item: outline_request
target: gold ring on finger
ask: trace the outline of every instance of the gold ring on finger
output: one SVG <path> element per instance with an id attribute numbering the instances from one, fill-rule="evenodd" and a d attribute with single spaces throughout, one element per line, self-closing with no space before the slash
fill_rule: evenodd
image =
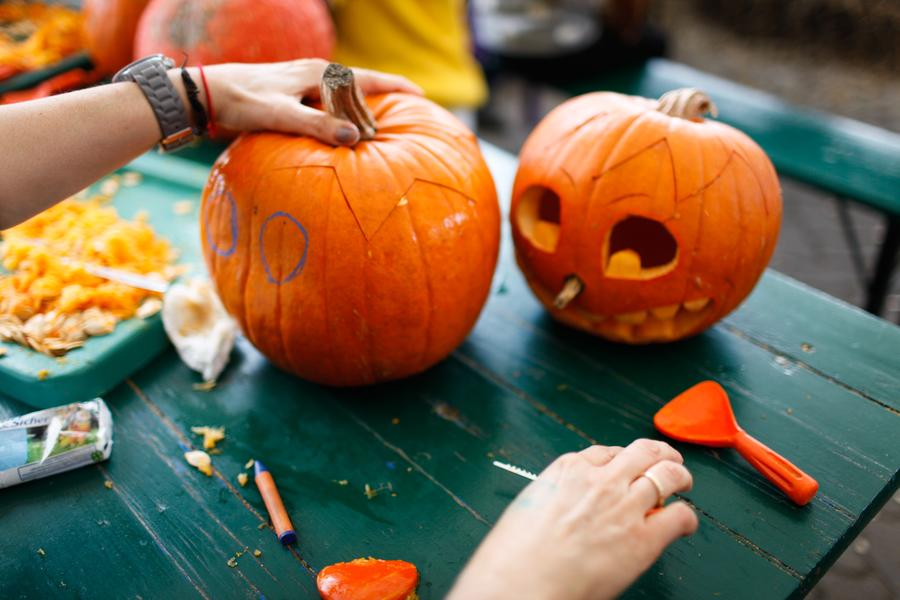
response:
<path id="1" fill-rule="evenodd" d="M 650 481 L 656 489 L 658 494 L 658 499 L 656 505 L 657 508 L 660 508 L 664 506 L 665 497 L 664 489 L 660 481 L 650 472 L 648 471 L 643 473 L 640 477 L 644 477 Z"/>

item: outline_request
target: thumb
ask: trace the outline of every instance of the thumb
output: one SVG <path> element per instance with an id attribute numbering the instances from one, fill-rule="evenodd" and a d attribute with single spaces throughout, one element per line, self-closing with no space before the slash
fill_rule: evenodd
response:
<path id="1" fill-rule="evenodd" d="M 287 100 L 276 110 L 275 118 L 271 128 L 279 132 L 307 135 L 314 137 L 321 141 L 335 146 L 344 145 L 352 145 L 359 141 L 360 136 L 358 128 L 352 123 L 343 119 L 339 119 L 328 114 L 295 101 Z"/>

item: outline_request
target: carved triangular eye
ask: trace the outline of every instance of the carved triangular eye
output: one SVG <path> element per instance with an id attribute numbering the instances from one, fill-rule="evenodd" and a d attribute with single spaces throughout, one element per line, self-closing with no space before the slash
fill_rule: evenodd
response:
<path id="1" fill-rule="evenodd" d="M 604 272 L 607 277 L 622 279 L 651 279 L 669 272 L 676 266 L 679 254 L 677 241 L 661 222 L 641 216 L 629 216 L 616 223 L 609 232 L 604 251 Z"/>
<path id="2" fill-rule="evenodd" d="M 561 217 L 560 200 L 558 195 L 551 189 L 540 186 L 533 186 L 524 192 L 517 207 L 515 216 L 519 231 L 536 247 L 546 252 L 554 252 L 558 244 L 560 233 Z"/>

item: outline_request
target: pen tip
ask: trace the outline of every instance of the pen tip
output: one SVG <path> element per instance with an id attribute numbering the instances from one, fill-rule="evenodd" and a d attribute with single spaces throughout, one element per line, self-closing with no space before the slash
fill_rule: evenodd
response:
<path id="1" fill-rule="evenodd" d="M 257 476 L 264 472 L 268 471 L 268 470 L 263 463 L 262 463 L 258 460 L 257 459 L 254 463 L 254 475 Z"/>

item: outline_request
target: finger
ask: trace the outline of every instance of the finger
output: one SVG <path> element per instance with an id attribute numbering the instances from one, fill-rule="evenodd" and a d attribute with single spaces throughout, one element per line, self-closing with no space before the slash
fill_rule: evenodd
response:
<path id="1" fill-rule="evenodd" d="M 681 537 L 691 535 L 697 530 L 699 523 L 695 512 L 684 502 L 679 501 L 671 504 L 662 509 L 655 511 L 646 518 L 646 525 L 654 546 L 657 555 L 671 543 Z"/>
<path id="2" fill-rule="evenodd" d="M 675 449 L 663 442 L 646 439 L 638 439 L 633 442 L 615 457 L 607 466 L 612 476 L 626 479 L 629 484 L 653 465 L 663 460 L 669 460 L 679 463 L 683 463 L 683 458 Z"/>
<path id="3" fill-rule="evenodd" d="M 304 105 L 296 101 L 290 99 L 278 104 L 272 112 L 273 120 L 268 128 L 281 132 L 313 136 L 323 142 L 333 145 L 352 145 L 359 141 L 359 131 L 353 123 L 345 120 L 336 118 L 324 112 Z"/>
<path id="4" fill-rule="evenodd" d="M 353 68 L 355 79 L 365 94 L 372 94 L 394 92 L 402 92 L 420 95 L 424 95 L 423 89 L 406 78 L 399 75 L 384 73 L 361 68 Z"/>
<path id="5" fill-rule="evenodd" d="M 607 464 L 625 448 L 617 446 L 607 447 L 609 446 L 594 445 L 580 451 L 579 454 L 595 467 L 601 467 Z"/>
<path id="6" fill-rule="evenodd" d="M 674 493 L 691 490 L 692 484 L 692 477 L 690 473 L 682 464 L 668 460 L 664 460 L 650 467 L 645 473 L 633 481 L 630 487 L 629 495 L 643 512 L 658 505 Z M 654 482 L 658 482 L 659 490 Z"/>

